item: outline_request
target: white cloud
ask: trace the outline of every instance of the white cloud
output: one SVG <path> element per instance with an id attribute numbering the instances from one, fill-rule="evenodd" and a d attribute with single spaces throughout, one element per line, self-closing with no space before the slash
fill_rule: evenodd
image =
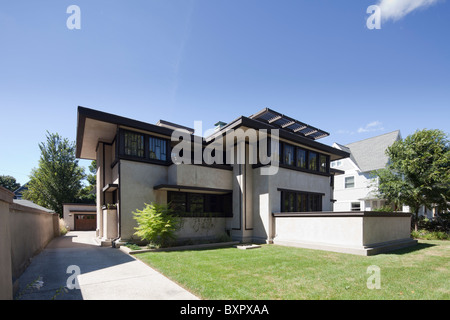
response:
<path id="1" fill-rule="evenodd" d="M 420 8 L 424 9 L 442 0 L 379 0 L 378 6 L 380 7 L 381 11 L 381 19 L 384 21 L 391 20 L 396 21 L 402 18 L 413 11 Z"/>
<path id="2" fill-rule="evenodd" d="M 383 131 L 384 129 L 381 122 L 379 121 L 374 121 L 367 124 L 363 127 L 361 127 L 356 131 L 359 133 L 371 132 L 378 131 Z"/>

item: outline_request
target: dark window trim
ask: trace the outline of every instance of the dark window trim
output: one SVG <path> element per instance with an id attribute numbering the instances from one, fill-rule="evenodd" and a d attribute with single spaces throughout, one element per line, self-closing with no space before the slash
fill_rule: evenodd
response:
<path id="1" fill-rule="evenodd" d="M 180 217 L 186 218 L 195 217 L 201 218 L 202 217 L 210 217 L 229 218 L 233 217 L 232 210 L 232 200 L 231 193 L 223 194 L 196 193 L 189 192 L 167 191 L 167 201 L 169 205 L 171 198 L 171 194 L 183 195 L 185 200 L 185 212 L 175 212 L 176 215 Z M 190 212 L 191 208 L 190 200 L 192 196 L 203 196 L 203 212 L 196 213 Z M 222 203 L 221 207 L 223 211 L 221 212 L 210 212 L 207 207 L 211 203 L 209 198 L 213 196 L 221 198 Z M 228 206 L 229 212 L 226 212 L 225 207 L 224 201 L 230 201 Z"/>
<path id="2" fill-rule="evenodd" d="M 281 204 L 280 209 L 281 207 L 281 212 L 321 212 L 323 208 L 322 202 L 323 200 L 323 196 L 326 194 L 313 192 L 308 192 L 293 190 L 278 188 L 278 191 L 281 191 Z M 294 210 L 292 211 L 286 211 L 285 205 L 285 201 L 287 193 L 288 194 L 294 194 Z M 298 197 L 300 196 L 306 196 L 305 200 L 306 202 L 306 211 L 299 211 L 298 204 Z M 318 206 L 317 210 L 312 210 L 311 205 L 311 197 L 320 197 L 319 199 Z"/>

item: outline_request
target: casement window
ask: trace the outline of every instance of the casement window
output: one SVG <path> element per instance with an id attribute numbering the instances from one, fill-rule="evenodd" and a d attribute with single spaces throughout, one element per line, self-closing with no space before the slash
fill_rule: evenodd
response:
<path id="1" fill-rule="evenodd" d="M 345 177 L 345 186 L 346 190 L 348 188 L 354 188 L 355 185 L 354 176 L 349 176 L 351 177 Z"/>
<path id="2" fill-rule="evenodd" d="M 295 147 L 291 145 L 287 144 L 285 144 L 284 147 L 284 164 L 293 166 L 294 164 L 294 157 Z"/>
<path id="3" fill-rule="evenodd" d="M 167 164 L 170 159 L 168 155 L 170 151 L 169 142 L 168 140 L 146 134 L 125 130 L 121 130 L 120 133 L 119 156 L 127 159 L 134 160 L 134 159 L 145 162 L 149 162 L 157 164 Z"/>
<path id="4" fill-rule="evenodd" d="M 297 148 L 297 157 L 296 166 L 300 168 L 306 169 L 307 167 L 307 151 L 303 149 L 299 148 Z"/>
<path id="5" fill-rule="evenodd" d="M 309 170 L 316 171 L 318 170 L 318 164 L 317 166 L 318 157 L 317 153 L 312 151 L 309 151 L 308 164 L 309 162 Z"/>
<path id="6" fill-rule="evenodd" d="M 152 159 L 160 160 L 165 161 L 167 160 L 167 142 L 166 140 L 150 136 L 149 139 L 149 158 Z"/>
<path id="7" fill-rule="evenodd" d="M 323 194 L 310 193 L 306 192 L 296 191 L 281 191 L 281 212 L 307 212 L 322 211 L 322 200 Z"/>
<path id="8" fill-rule="evenodd" d="M 124 154 L 128 156 L 143 158 L 145 154 L 144 143 L 144 135 L 142 134 L 137 133 L 129 131 L 125 131 L 124 134 Z"/>
<path id="9" fill-rule="evenodd" d="M 176 192 L 168 191 L 168 203 L 175 214 L 182 217 L 200 217 L 204 216 L 207 217 L 211 216 L 216 217 L 232 217 L 232 198 L 231 194 L 227 194 L 223 195 L 215 194 L 190 193 L 184 192 Z"/>
<path id="10" fill-rule="evenodd" d="M 319 157 L 319 171 L 323 173 L 327 173 L 328 171 L 328 157 L 325 155 L 320 154 Z"/>

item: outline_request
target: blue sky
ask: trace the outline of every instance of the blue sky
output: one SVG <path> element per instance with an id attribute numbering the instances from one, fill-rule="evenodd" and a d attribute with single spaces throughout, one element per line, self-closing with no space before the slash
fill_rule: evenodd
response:
<path id="1" fill-rule="evenodd" d="M 46 131 L 57 132 L 75 142 L 78 105 L 84 106 L 151 123 L 162 119 L 192 127 L 197 119 L 203 121 L 204 130 L 211 128 L 217 120 L 228 122 L 242 115 L 248 116 L 264 108 L 268 107 L 329 132 L 331 137 L 320 140 L 327 145 L 336 142 L 345 144 L 399 129 L 404 137 L 419 129 L 439 129 L 449 132 L 450 98 L 450 0 L 437 0 L 430 6 L 420 6 L 423 0 L 398 0 L 394 8 L 385 0 L 338 1 L 332 0 L 165 0 L 26 1 L 17 0 L 0 2 L 0 175 L 12 175 L 22 184 L 27 182 L 31 169 L 38 166 L 39 143 L 45 140 Z M 368 6 L 376 4 L 385 9 L 381 29 L 369 30 L 366 25 Z M 71 4 L 81 8 L 81 30 L 69 30 L 65 24 L 70 15 L 66 11 Z"/>

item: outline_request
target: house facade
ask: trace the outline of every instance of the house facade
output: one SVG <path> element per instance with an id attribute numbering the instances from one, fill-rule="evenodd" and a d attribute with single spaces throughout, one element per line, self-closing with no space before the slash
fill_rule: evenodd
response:
<path id="1" fill-rule="evenodd" d="M 97 160 L 96 234 L 104 245 L 120 245 L 127 242 L 139 242 L 135 234 L 136 222 L 132 213 L 150 203 L 169 204 L 183 222 L 176 235 L 178 240 L 213 239 L 226 235 L 237 241 L 289 245 L 365 255 L 416 244 L 410 238 L 410 214 L 396 215 L 357 213 L 347 210 L 338 214 L 333 212 L 333 188 L 345 172 L 331 167 L 330 163 L 343 160 L 351 156 L 348 151 L 317 142 L 321 138 L 329 135 L 324 131 L 267 108 L 247 117 L 241 116 L 229 123 L 217 122 L 215 130 L 205 137 L 194 134 L 195 130 L 163 120 L 151 124 L 79 106 L 76 158 Z"/>
<path id="2" fill-rule="evenodd" d="M 316 141 L 328 133 L 266 108 L 250 117 L 242 116 L 227 124 L 221 122 L 214 134 L 206 138 L 194 135 L 194 129 L 161 120 L 154 125 L 86 108 L 78 107 L 77 158 L 97 160 L 97 236 L 105 240 L 129 241 L 137 238 L 134 234 L 136 225 L 132 212 L 144 207 L 146 203 L 156 202 L 161 204 L 170 203 L 174 209 L 183 219 L 183 226 L 178 235 L 179 239 L 207 238 L 227 234 L 237 241 L 271 242 L 274 236 L 272 212 L 315 211 L 330 211 L 332 195 L 330 161 L 342 159 L 349 155 L 345 152 Z M 172 159 L 172 151 L 178 142 L 170 140 L 176 129 L 189 133 L 192 150 L 199 147 L 203 150 L 217 141 L 218 136 L 223 137 L 224 153 L 231 150 L 235 160 L 241 150 L 242 162 L 230 164 L 226 162 L 209 164 L 204 162 L 187 164 L 175 164 Z M 247 133 L 268 130 L 268 142 L 271 138 L 270 130 L 277 129 L 279 142 L 279 165 L 276 175 L 261 174 L 267 165 L 249 161 L 253 154 Z M 241 145 L 237 139 L 225 148 L 226 133 L 239 129 L 243 131 L 245 142 Z M 106 227 L 107 221 L 114 221 L 115 227 Z"/>

